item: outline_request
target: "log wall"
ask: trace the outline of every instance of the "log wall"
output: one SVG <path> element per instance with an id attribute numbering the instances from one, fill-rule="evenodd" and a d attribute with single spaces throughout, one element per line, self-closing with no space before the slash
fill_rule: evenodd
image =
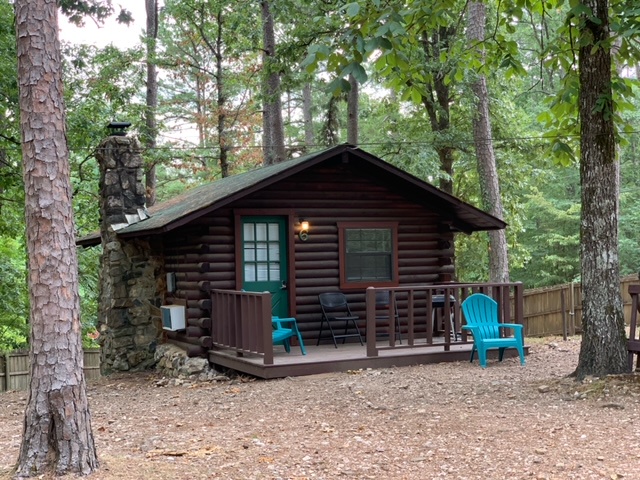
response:
<path id="1" fill-rule="evenodd" d="M 166 271 L 175 272 L 177 289 L 169 301 L 178 300 L 186 301 L 189 324 L 211 314 L 203 300 L 209 299 L 209 291 L 213 289 L 232 290 L 237 288 L 236 272 L 234 211 L 239 210 L 261 214 L 271 211 L 289 211 L 295 219 L 304 218 L 310 222 L 309 240 L 303 243 L 293 232 L 288 232 L 292 243 L 295 275 L 290 284 L 296 297 L 290 311 L 296 316 L 302 335 L 307 339 L 316 339 L 320 324 L 319 293 L 339 290 L 338 222 L 361 221 L 398 221 L 398 245 L 399 281 L 401 285 L 429 284 L 448 279 L 452 274 L 453 236 L 439 213 L 406 197 L 406 192 L 395 190 L 390 179 L 375 178 L 355 165 L 338 161 L 326 163 L 283 180 L 171 232 L 164 236 Z M 345 292 L 363 321 L 365 316 L 364 289 Z M 181 341 L 200 345 L 198 338 L 179 335 Z"/>

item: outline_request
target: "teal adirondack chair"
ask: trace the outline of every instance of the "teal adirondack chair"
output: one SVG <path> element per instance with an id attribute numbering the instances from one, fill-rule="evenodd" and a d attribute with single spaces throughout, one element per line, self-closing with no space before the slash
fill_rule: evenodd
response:
<path id="1" fill-rule="evenodd" d="M 470 362 L 473 362 L 474 355 L 477 350 L 481 368 L 486 368 L 487 350 L 497 348 L 499 352 L 499 361 L 502 361 L 505 349 L 512 348 L 518 349 L 521 365 L 525 365 L 523 333 L 523 325 L 517 324 L 498 323 L 498 307 L 496 302 L 485 294 L 473 294 L 462 303 L 462 309 L 467 323 L 462 328 L 470 331 L 473 335 L 474 342 Z M 514 337 L 500 337 L 500 330 L 506 328 L 514 329 Z"/>
<path id="2" fill-rule="evenodd" d="M 272 334 L 272 339 L 273 345 L 284 345 L 286 353 L 290 353 L 290 339 L 295 336 L 297 337 L 301 350 L 302 355 L 306 355 L 306 351 L 301 334 L 298 328 L 297 323 L 295 318 L 280 318 L 275 315 L 272 319 L 272 325 L 273 329 Z"/>

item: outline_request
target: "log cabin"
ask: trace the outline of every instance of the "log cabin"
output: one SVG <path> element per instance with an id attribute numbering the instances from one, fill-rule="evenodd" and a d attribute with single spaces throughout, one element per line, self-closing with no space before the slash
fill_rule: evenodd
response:
<path id="1" fill-rule="evenodd" d="M 146 210 L 139 142 L 133 137 L 112 135 L 105 140 L 96 154 L 101 167 L 101 233 L 79 239 L 80 246 L 103 245 L 99 310 L 99 326 L 103 371 L 142 369 L 152 365 L 155 345 L 168 341 L 184 347 L 190 354 L 208 357 L 213 364 L 268 378 L 361 367 L 408 364 L 458 358 L 470 352 L 468 339 L 455 336 L 461 322 L 459 302 L 472 291 L 490 291 L 502 301 L 504 321 L 519 321 L 511 315 L 521 316 L 521 289 L 519 285 L 464 285 L 454 283 L 454 234 L 506 228 L 503 221 L 415 177 L 356 146 L 345 144 L 196 187 Z M 363 337 L 367 340 L 366 352 L 355 340 L 337 348 L 329 338 L 319 338 L 322 315 L 318 294 L 342 291 L 360 322 Z M 355 346 L 361 351 L 348 358 L 302 358 L 301 354 L 281 352 L 271 344 L 271 317 L 294 318 L 307 346 L 316 346 L 331 355 L 344 354 Z M 400 322 L 399 338 L 389 334 L 389 346 L 379 347 L 380 326 L 376 322 L 375 307 L 369 307 L 376 289 L 391 292 L 391 309 L 400 314 L 386 316 Z M 408 354 L 385 361 L 381 352 L 400 346 L 404 333 L 404 348 L 416 347 Z M 430 361 L 417 349 L 421 337 L 427 346 L 442 344 Z M 173 305 L 183 318 L 172 318 Z"/>

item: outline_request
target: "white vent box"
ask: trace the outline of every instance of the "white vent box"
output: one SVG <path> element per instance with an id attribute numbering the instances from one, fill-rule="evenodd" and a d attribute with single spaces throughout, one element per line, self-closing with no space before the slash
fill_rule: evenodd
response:
<path id="1" fill-rule="evenodd" d="M 185 313 L 185 307 L 181 305 L 169 305 L 167 306 L 161 306 L 162 321 L 163 325 L 163 329 L 168 330 L 174 331 L 179 330 L 183 330 L 186 328 Z"/>

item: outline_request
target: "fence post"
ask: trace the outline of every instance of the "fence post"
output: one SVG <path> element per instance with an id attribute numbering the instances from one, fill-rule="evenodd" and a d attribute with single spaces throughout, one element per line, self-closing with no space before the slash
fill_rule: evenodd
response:
<path id="1" fill-rule="evenodd" d="M 570 287 L 570 314 L 569 312 L 570 318 L 570 334 L 571 336 L 575 336 L 576 332 L 575 331 L 575 305 L 574 286 L 574 282 L 571 282 Z"/>
<path id="2" fill-rule="evenodd" d="M 561 309 L 562 313 L 563 335 L 563 340 L 567 342 L 567 332 L 568 328 L 567 323 L 566 304 L 565 297 L 565 291 L 564 287 L 562 287 L 561 292 Z"/>
<path id="3" fill-rule="evenodd" d="M 5 351 L 4 358 L 4 390 L 2 391 L 8 391 L 9 389 L 9 377 L 10 373 L 9 360 L 9 353 Z"/>

